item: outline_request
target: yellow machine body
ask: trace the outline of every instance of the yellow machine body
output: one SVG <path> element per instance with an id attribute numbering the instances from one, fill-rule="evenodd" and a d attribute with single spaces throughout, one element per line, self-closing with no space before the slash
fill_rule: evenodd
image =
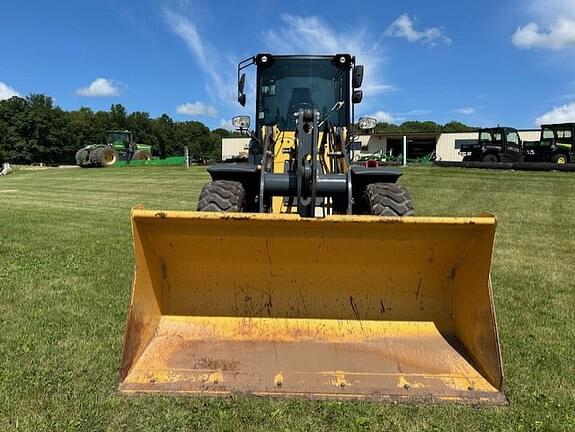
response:
<path id="1" fill-rule="evenodd" d="M 277 173 L 284 173 L 286 163 L 290 159 L 288 151 L 296 146 L 296 135 L 295 131 L 281 131 L 277 127 L 273 127 L 273 140 L 275 144 L 273 151 L 274 155 L 273 160 L 273 166 L 270 172 Z M 322 167 L 322 173 L 326 174 L 336 172 L 337 169 L 340 172 L 345 172 L 348 168 L 348 162 L 343 158 L 338 158 L 334 163 L 329 156 L 329 152 L 344 152 L 344 148 L 333 142 L 331 137 L 326 140 L 325 153 L 318 155 L 323 162 Z M 272 199 L 272 213 L 277 214 L 290 213 L 287 208 L 284 202 L 284 197 L 277 196 Z M 321 130 L 318 134 L 318 141 L 321 142 L 325 133 Z M 261 133 L 264 141 L 266 137 L 266 128 L 262 127 Z M 343 140 L 347 134 L 347 129 L 343 127 Z M 291 208 L 291 213 L 297 213 L 295 208 Z M 337 168 L 331 165 L 333 163 L 337 164 Z"/>
<path id="2" fill-rule="evenodd" d="M 123 393 L 170 393 L 188 395 L 212 395 L 245 394 L 335 399 L 352 399 L 506 404 L 502 388 L 503 376 L 489 274 L 495 231 L 495 218 L 489 215 L 473 218 L 449 218 L 346 216 L 304 219 L 296 215 L 177 212 L 136 209 L 131 212 L 136 264 L 126 331 L 119 389 Z"/>

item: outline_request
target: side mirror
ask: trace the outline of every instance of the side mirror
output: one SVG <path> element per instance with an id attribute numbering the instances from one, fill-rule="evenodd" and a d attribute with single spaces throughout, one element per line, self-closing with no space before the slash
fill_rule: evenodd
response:
<path id="1" fill-rule="evenodd" d="M 356 65 L 353 70 L 352 83 L 354 89 L 361 87 L 363 80 L 364 70 L 364 66 L 362 65 Z"/>
<path id="2" fill-rule="evenodd" d="M 361 102 L 363 97 L 363 93 L 362 90 L 354 90 L 352 96 L 352 100 L 353 104 L 357 104 Z"/>
<path id="3" fill-rule="evenodd" d="M 248 116 L 235 116 L 237 117 L 233 117 L 232 122 L 233 126 L 240 130 L 245 130 L 249 129 L 250 123 L 250 117 Z M 243 95 L 244 97 L 244 102 L 245 100 L 245 95 Z"/>
<path id="4" fill-rule="evenodd" d="M 377 120 L 375 118 L 367 117 L 360 117 L 358 121 L 358 125 L 359 129 L 364 130 L 370 130 L 375 128 L 377 124 Z"/>
<path id="5" fill-rule="evenodd" d="M 246 95 L 244 94 L 245 80 L 245 73 L 243 73 L 239 79 L 238 82 L 238 101 L 240 105 L 245 106 L 246 102 Z"/>
<path id="6" fill-rule="evenodd" d="M 245 80 L 245 73 L 242 73 L 242 74 L 238 81 L 238 91 L 239 93 L 243 93 L 244 92 Z"/>

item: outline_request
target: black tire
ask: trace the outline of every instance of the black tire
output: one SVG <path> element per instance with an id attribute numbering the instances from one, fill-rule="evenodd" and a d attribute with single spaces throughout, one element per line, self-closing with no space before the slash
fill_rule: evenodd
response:
<path id="1" fill-rule="evenodd" d="M 412 216 L 415 214 L 413 204 L 409 193 L 407 189 L 400 185 L 392 183 L 374 183 L 367 186 L 362 197 L 364 202 L 363 208 L 366 209 L 368 214 L 379 216 Z"/>
<path id="2" fill-rule="evenodd" d="M 88 149 L 83 148 L 81 149 L 80 149 L 76 152 L 75 157 L 76 164 L 80 166 L 81 167 L 85 167 L 86 165 L 86 161 L 88 153 Z"/>
<path id="3" fill-rule="evenodd" d="M 225 180 L 217 180 L 206 184 L 202 189 L 197 207 L 197 211 L 227 212 L 241 212 L 245 211 L 246 203 L 246 196 L 244 187 L 240 182 Z"/>
<path id="4" fill-rule="evenodd" d="M 152 156 L 149 151 L 145 150 L 136 150 L 133 156 L 132 160 L 145 160 L 147 161 L 152 159 Z"/>
<path id="5" fill-rule="evenodd" d="M 554 154 L 551 158 L 551 162 L 553 163 L 560 164 L 564 164 L 569 163 L 569 159 L 566 154 L 560 153 L 556 153 L 558 154 Z"/>
<path id="6" fill-rule="evenodd" d="M 464 156 L 462 160 L 464 162 L 471 161 L 472 159 L 472 157 L 468 155 L 466 156 Z"/>
<path id="7" fill-rule="evenodd" d="M 487 163 L 497 163 L 498 161 L 498 159 L 496 155 L 494 154 L 488 154 L 484 156 L 483 155 L 482 162 Z"/>
<path id="8" fill-rule="evenodd" d="M 118 153 L 111 147 L 108 146 L 104 147 L 100 147 L 94 150 L 89 158 L 94 165 L 102 167 L 108 167 L 114 165 L 119 159 Z"/>

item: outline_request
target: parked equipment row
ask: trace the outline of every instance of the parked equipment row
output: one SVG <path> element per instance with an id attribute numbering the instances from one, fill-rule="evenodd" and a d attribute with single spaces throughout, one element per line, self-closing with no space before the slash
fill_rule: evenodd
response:
<path id="1" fill-rule="evenodd" d="M 563 165 L 575 162 L 575 123 L 563 123 L 542 125 L 539 141 L 522 141 L 516 129 L 507 127 L 486 128 L 478 130 L 478 141 L 473 143 L 462 145 L 460 151 L 463 156 L 463 162 L 503 163 L 530 162 L 549 163 L 553 165 L 559 164 Z"/>
<path id="2" fill-rule="evenodd" d="M 432 165 L 442 167 L 456 167 L 471 168 L 494 169 L 509 170 L 511 169 L 525 171 L 554 171 L 552 170 L 562 171 L 575 172 L 575 163 L 561 164 L 546 162 L 510 162 L 512 163 L 504 162 L 503 163 L 497 162 L 486 162 L 466 161 L 462 162 L 448 161 L 434 161 Z"/>

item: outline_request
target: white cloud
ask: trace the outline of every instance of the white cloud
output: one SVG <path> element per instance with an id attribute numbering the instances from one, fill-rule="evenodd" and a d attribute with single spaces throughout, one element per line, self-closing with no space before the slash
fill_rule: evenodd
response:
<path id="1" fill-rule="evenodd" d="M 87 86 L 81 88 L 76 91 L 76 95 L 80 96 L 91 97 L 101 97 L 118 96 L 120 93 L 120 84 L 111 79 L 101 78 L 97 78 L 91 83 Z"/>
<path id="2" fill-rule="evenodd" d="M 198 100 L 197 102 L 178 105 L 176 109 L 177 113 L 185 115 L 196 116 L 200 116 L 217 117 L 218 113 L 217 109 Z"/>
<path id="3" fill-rule="evenodd" d="M 443 28 L 437 27 L 432 27 L 419 31 L 415 29 L 415 18 L 412 20 L 408 14 L 403 14 L 396 18 L 387 29 L 385 35 L 393 37 L 404 38 L 410 42 L 420 42 L 427 45 L 434 46 L 441 42 L 442 42 L 449 46 L 452 42 L 450 38 L 445 34 Z"/>
<path id="4" fill-rule="evenodd" d="M 369 33 L 356 28 L 348 30 L 340 28 L 334 29 L 329 27 L 317 17 L 313 16 L 303 17 L 284 14 L 281 18 L 281 24 L 275 27 L 280 29 L 263 31 L 263 39 L 265 44 L 273 53 L 333 54 L 346 52 L 356 56 L 357 63 L 365 65 L 365 78 L 362 86 L 366 99 L 373 95 L 391 91 L 396 88 L 392 85 L 381 82 L 381 70 L 383 55 L 379 45 Z"/>
<path id="5" fill-rule="evenodd" d="M 525 49 L 538 48 L 546 48 L 554 50 L 559 50 L 570 47 L 575 47 L 575 21 L 565 18 L 560 17 L 545 31 L 541 31 L 537 23 L 531 22 L 522 27 L 519 27 L 512 37 L 512 41 L 515 46 Z"/>
<path id="6" fill-rule="evenodd" d="M 455 109 L 452 111 L 459 113 L 459 114 L 468 115 L 474 114 L 476 111 L 477 110 L 473 107 L 463 107 Z"/>
<path id="7" fill-rule="evenodd" d="M 376 119 L 379 123 L 395 123 L 397 120 L 392 114 L 384 111 L 380 110 L 368 116 L 368 117 L 372 117 Z"/>
<path id="8" fill-rule="evenodd" d="M 523 49 L 538 48 L 555 50 L 559 50 L 571 47 L 575 47 L 575 5 L 573 0 L 528 0 L 524 9 L 527 14 L 532 16 L 534 20 L 523 26 L 520 26 L 512 36 L 512 41 L 515 46 Z"/>
<path id="9" fill-rule="evenodd" d="M 222 65 L 221 59 L 218 54 L 219 51 L 214 48 L 206 41 L 201 36 L 195 23 L 186 17 L 168 10 L 164 10 L 164 17 L 173 32 L 179 36 L 185 43 L 192 54 L 196 62 L 205 74 L 210 78 L 210 82 L 207 86 L 209 92 L 213 92 L 221 100 L 227 102 L 235 101 L 237 94 L 235 88 L 236 84 L 234 79 L 224 79 L 219 71 L 224 70 L 229 71 L 228 77 L 233 77 L 234 68 L 226 64 Z"/>
<path id="10" fill-rule="evenodd" d="M 21 96 L 15 89 L 0 81 L 0 100 L 3 100 L 8 99 L 14 96 Z"/>
<path id="11" fill-rule="evenodd" d="M 235 131 L 237 130 L 233 125 L 231 120 L 229 119 L 221 119 L 220 122 L 219 127 L 230 131 Z"/>
<path id="12" fill-rule="evenodd" d="M 527 12 L 533 16 L 543 21 L 547 25 L 557 20 L 557 17 L 561 17 L 575 19 L 575 10 L 573 0 L 529 0 L 527 3 Z"/>
<path id="13" fill-rule="evenodd" d="M 535 123 L 538 125 L 552 123 L 575 122 L 575 103 L 571 103 L 569 104 L 563 105 L 555 108 L 543 114 L 536 119 Z"/>

